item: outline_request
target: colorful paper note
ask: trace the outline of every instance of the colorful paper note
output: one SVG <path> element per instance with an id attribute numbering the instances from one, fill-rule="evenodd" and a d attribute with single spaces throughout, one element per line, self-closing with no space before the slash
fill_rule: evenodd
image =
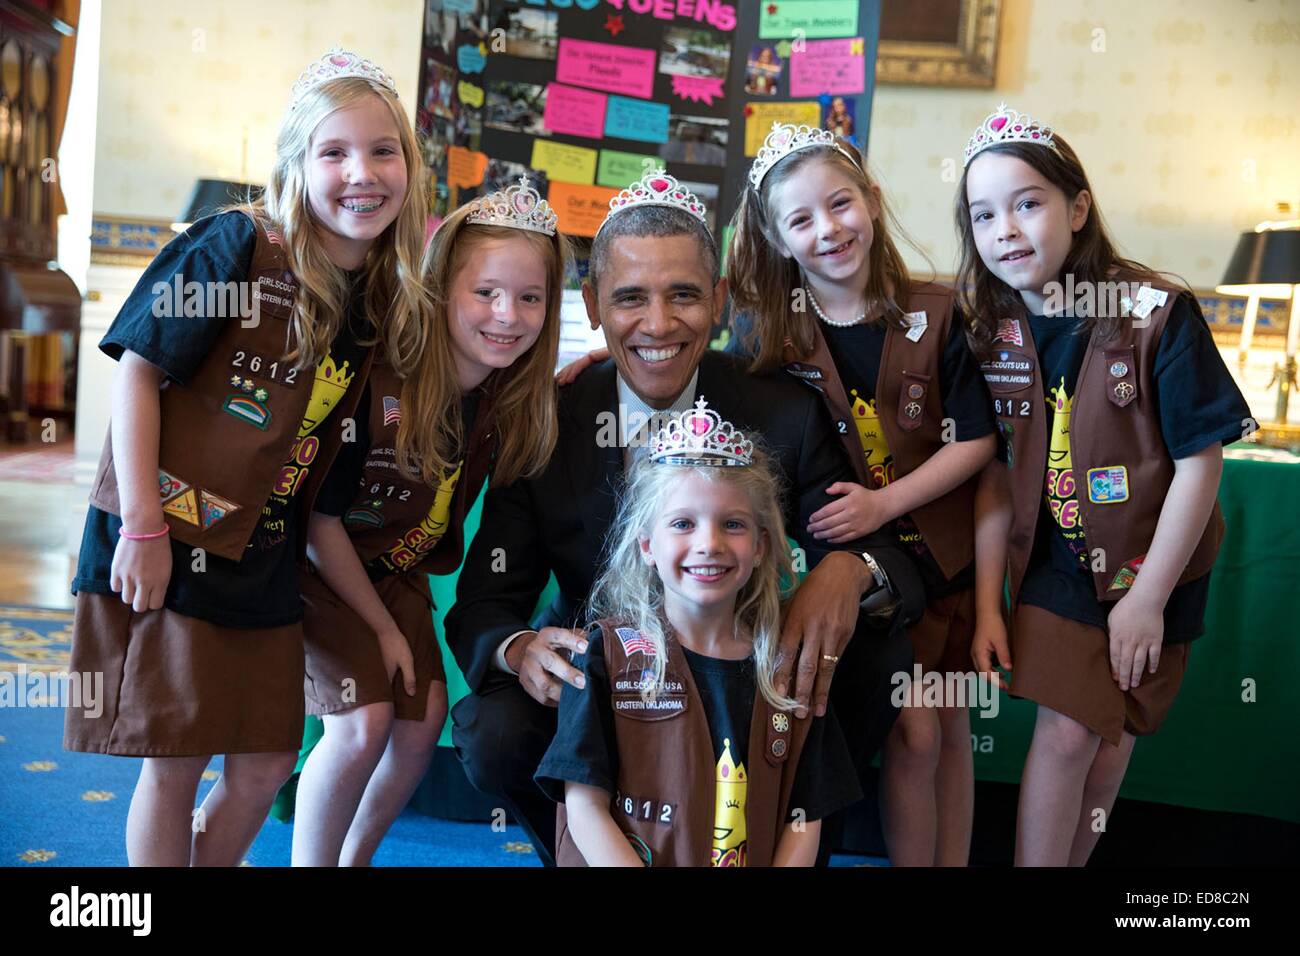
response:
<path id="1" fill-rule="evenodd" d="M 759 35 L 760 39 L 802 38 L 806 39 L 853 36 L 858 33 L 859 0 L 770 0 L 760 3 Z"/>
<path id="2" fill-rule="evenodd" d="M 666 104 L 610 95 L 605 120 L 604 134 L 608 136 L 645 142 L 663 143 L 668 141 L 670 107 Z"/>
<path id="3" fill-rule="evenodd" d="M 654 50 L 564 38 L 560 38 L 558 46 L 556 81 L 638 97 L 650 97 L 653 89 L 656 54 Z"/>
<path id="4" fill-rule="evenodd" d="M 816 101 L 808 102 L 779 102 L 775 103 L 753 102 L 746 106 L 745 155 L 751 157 L 756 155 L 775 122 L 806 125 L 816 128 L 820 126 L 821 115 L 819 105 Z"/>
<path id="5" fill-rule="evenodd" d="M 488 156 L 484 153 L 452 145 L 448 147 L 447 178 L 449 185 L 456 187 L 471 188 L 481 184 L 485 175 L 489 160 Z"/>
<path id="6" fill-rule="evenodd" d="M 486 57 L 480 45 L 465 44 L 459 47 L 457 51 L 457 61 L 458 69 L 463 73 L 477 73 L 482 71 L 486 62 Z"/>
<path id="7" fill-rule="evenodd" d="M 545 171 L 552 182 L 559 182 L 589 185 L 593 182 L 598 155 L 597 150 L 558 143 L 545 139 L 539 138 L 534 141 L 530 166 L 534 169 Z"/>
<path id="8" fill-rule="evenodd" d="M 463 80 L 458 83 L 458 93 L 460 101 L 464 104 L 471 107 L 478 108 L 482 107 L 484 100 L 484 92 L 482 88 Z"/>
<path id="9" fill-rule="evenodd" d="M 596 181 L 599 185 L 621 189 L 638 180 L 647 172 L 655 170 L 663 165 L 663 161 L 657 157 L 612 150 L 601 150 L 596 175 Z"/>
<path id="10" fill-rule="evenodd" d="M 472 14 L 476 12 L 477 0 L 443 0 L 443 8 L 448 12 L 452 12 L 464 14 Z"/>
<path id="11" fill-rule="evenodd" d="M 543 118 L 543 126 L 550 131 L 593 139 L 601 139 L 606 121 L 606 95 L 551 82 L 547 88 L 546 100 Z"/>
<path id="12" fill-rule="evenodd" d="M 790 95 L 796 97 L 808 96 L 858 94 L 865 92 L 866 61 L 864 38 L 853 38 L 810 41 L 803 45 L 803 50 L 793 50 L 790 59 Z"/>
<path id="13" fill-rule="evenodd" d="M 551 182 L 547 199 L 552 208 L 557 213 L 559 230 L 569 236 L 594 237 L 609 211 L 609 202 L 617 194 L 618 190 L 595 186 L 583 186 L 560 182 Z"/>
<path id="14" fill-rule="evenodd" d="M 679 75 L 672 75 L 672 92 L 676 95 L 690 101 L 703 102 L 711 105 L 715 98 L 722 98 L 724 79 L 715 77 L 694 77 Z"/>

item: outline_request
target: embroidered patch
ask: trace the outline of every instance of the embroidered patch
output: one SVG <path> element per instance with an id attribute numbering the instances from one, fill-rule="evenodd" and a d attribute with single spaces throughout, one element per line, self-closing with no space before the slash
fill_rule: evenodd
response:
<path id="1" fill-rule="evenodd" d="M 159 470 L 159 485 L 160 501 L 165 502 L 186 490 L 190 487 L 188 483 L 184 482 L 176 476 L 164 470 Z"/>
<path id="2" fill-rule="evenodd" d="M 1033 361 L 1027 353 L 1009 349 L 999 349 L 990 361 L 981 364 L 981 370 L 991 391 L 998 393 L 1006 393 L 1019 391 L 1032 385 L 1035 379 Z"/>
<path id="3" fill-rule="evenodd" d="M 641 652 L 648 658 L 653 658 L 655 654 L 655 645 L 634 628 L 621 627 L 614 630 L 619 640 L 626 656 L 630 657 L 634 653 Z"/>
<path id="4" fill-rule="evenodd" d="M 1125 590 L 1131 588 L 1135 581 L 1138 573 L 1145 560 L 1145 554 L 1126 562 L 1116 574 L 1110 586 L 1109 590 Z"/>
<path id="5" fill-rule="evenodd" d="M 1096 504 L 1118 503 L 1129 500 L 1129 486 L 1126 466 L 1108 466 L 1100 468 L 1089 469 L 1087 474 L 1089 502 Z"/>
<path id="6" fill-rule="evenodd" d="M 646 867 L 652 867 L 652 862 L 653 856 L 650 847 L 639 837 L 633 834 L 625 834 L 634 851 L 642 861 Z"/>
<path id="7" fill-rule="evenodd" d="M 1004 343 L 1023 347 L 1023 338 L 1019 319 L 1005 319 L 1000 321 L 992 340 L 995 343 Z"/>
<path id="8" fill-rule="evenodd" d="M 351 526 L 365 526 L 377 528 L 384 526 L 384 521 L 381 515 L 369 509 L 359 507 L 348 511 L 344 517 L 344 523 Z"/>
<path id="9" fill-rule="evenodd" d="M 392 396 L 383 396 L 383 426 L 400 425 L 401 419 L 400 400 Z"/>
<path id="10" fill-rule="evenodd" d="M 164 512 L 195 526 L 200 526 L 200 521 L 195 492 L 192 487 L 163 505 Z"/>
<path id="11" fill-rule="evenodd" d="M 209 528 L 239 509 L 240 505 L 205 490 L 200 490 L 200 499 L 201 524 L 204 529 Z"/>
<path id="12" fill-rule="evenodd" d="M 239 394 L 231 394 L 222 405 L 222 410 L 233 417 L 253 425 L 261 430 L 266 430 L 271 419 L 271 413 L 265 403 L 247 395 Z"/>

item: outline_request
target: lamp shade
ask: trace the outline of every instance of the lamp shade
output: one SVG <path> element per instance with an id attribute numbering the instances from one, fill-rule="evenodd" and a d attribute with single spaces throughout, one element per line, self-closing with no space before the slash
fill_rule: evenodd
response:
<path id="1" fill-rule="evenodd" d="M 250 202 L 260 197 L 265 187 L 240 182 L 209 179 L 201 179 L 197 181 L 189 201 L 176 225 L 183 229 L 204 216 L 211 215 L 224 207 L 235 203 Z"/>
<path id="2" fill-rule="evenodd" d="M 1217 291 L 1229 295 L 1260 295 L 1272 298 L 1288 298 L 1293 285 L 1300 284 L 1300 229 L 1281 229 L 1242 233 Z"/>

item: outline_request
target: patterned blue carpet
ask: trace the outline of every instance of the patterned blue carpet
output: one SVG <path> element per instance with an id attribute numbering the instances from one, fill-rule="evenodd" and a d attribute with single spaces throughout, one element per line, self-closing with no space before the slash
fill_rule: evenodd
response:
<path id="1" fill-rule="evenodd" d="M 139 770 L 139 759 L 66 752 L 62 748 L 63 709 L 55 701 L 29 695 L 18 686 L 21 676 L 67 670 L 72 613 L 31 608 L 0 607 L 0 673 L 7 672 L 0 698 L 0 866 L 123 866 L 127 864 L 124 841 L 126 815 Z M 540 866 L 536 855 L 520 829 L 512 825 L 496 833 L 488 823 L 460 823 L 441 820 L 408 810 L 396 823 L 374 857 L 375 866 Z M 246 857 L 246 866 L 286 866 L 290 863 L 291 825 L 268 819 Z M 198 795 L 200 802 L 220 775 L 221 758 L 217 756 L 205 774 Z M 836 857 L 834 865 L 853 865 L 865 862 L 864 858 Z"/>

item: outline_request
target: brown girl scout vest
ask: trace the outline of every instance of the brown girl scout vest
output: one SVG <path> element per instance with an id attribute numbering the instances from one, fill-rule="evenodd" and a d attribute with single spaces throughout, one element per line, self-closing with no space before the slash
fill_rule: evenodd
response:
<path id="1" fill-rule="evenodd" d="M 887 330 L 881 356 L 875 396 L 880 425 L 894 462 L 896 478 L 913 472 L 944 446 L 944 415 L 940 389 L 943 352 L 949 336 L 953 312 L 953 291 L 938 284 L 914 284 L 902 307 L 912 314 L 925 311 L 929 328 L 917 339 L 910 339 L 905 330 L 890 325 Z M 910 512 L 944 575 L 951 580 L 973 560 L 973 514 L 976 479 L 972 478 L 947 494 Z M 788 340 L 783 358 L 783 368 L 820 392 L 834 420 L 859 484 L 874 488 L 846 392 L 819 326 L 816 327 L 812 354 L 800 358 Z"/>
<path id="2" fill-rule="evenodd" d="M 418 478 L 405 476 L 396 466 L 396 438 L 401 419 L 402 381 L 388 364 L 376 362 L 370 373 L 369 447 L 363 467 L 362 484 L 342 521 L 363 564 L 373 576 L 407 572 L 419 567 L 430 573 L 446 574 L 456 569 L 462 559 L 464 518 L 485 480 L 492 456 L 492 412 L 489 395 L 482 395 L 464 456 L 434 490 Z"/>
<path id="3" fill-rule="evenodd" d="M 651 669 L 644 650 L 625 651 L 617 630 L 634 645 L 640 636 L 634 630 L 600 622 L 610 685 L 619 766 L 616 792 L 611 803 L 611 815 L 647 866 L 708 867 L 712 863 L 718 766 L 702 702 L 680 644 L 669 636 L 664 692 L 650 702 L 643 701 L 640 689 L 644 671 Z M 756 693 L 745 765 L 749 775 L 745 795 L 746 866 L 770 866 L 790 811 L 789 801 L 799 760 L 812 721 L 775 710 L 762 696 Z M 564 803 L 558 807 L 556 860 L 559 866 L 587 865 L 568 828 Z M 604 692 L 604 688 L 590 687 L 588 693 Z"/>
<path id="4" fill-rule="evenodd" d="M 262 509 L 271 493 L 293 495 L 322 475 L 337 449 L 342 428 L 314 429 L 334 404 L 334 425 L 352 414 L 369 365 L 369 353 L 361 369 L 335 368 L 331 360 L 319 368 L 294 369 L 283 357 L 291 342 L 291 319 L 298 282 L 289 269 L 278 232 L 254 218 L 256 240 L 247 280 L 253 287 L 259 321 L 230 316 L 193 378 L 185 384 L 170 382 L 160 391 L 159 492 L 171 537 L 233 561 L 240 560 L 262 516 Z M 106 439 L 89 500 L 92 505 L 115 515 L 121 511 L 110 433 Z M 355 389 L 347 386 L 358 375 Z"/>
<path id="5" fill-rule="evenodd" d="M 1132 586 L 1152 540 L 1175 469 L 1162 437 L 1153 372 L 1155 352 L 1179 290 L 1160 286 L 1163 299 L 1145 319 L 1125 318 L 1114 337 L 1103 340 L 1094 329 L 1085 353 L 1071 405 L 1068 440 L 1073 476 L 1056 475 L 1058 497 L 1074 497 L 1098 600 L 1117 600 Z M 1013 514 L 1009 540 L 1010 587 L 1013 608 L 1026 572 L 1042 507 L 1049 447 L 1043 384 L 1029 322 L 1024 318 L 1004 321 L 993 340 L 991 359 L 981 365 L 1008 448 Z M 1203 576 L 1212 567 L 1225 529 L 1218 501 L 1178 584 Z M 1058 487 L 1068 481 L 1073 488 Z"/>

